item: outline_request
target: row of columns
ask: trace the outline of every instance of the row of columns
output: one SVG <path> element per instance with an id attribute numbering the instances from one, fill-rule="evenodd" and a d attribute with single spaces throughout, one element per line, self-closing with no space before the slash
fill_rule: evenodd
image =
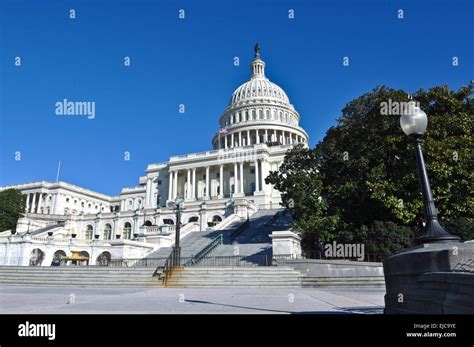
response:
<path id="1" fill-rule="evenodd" d="M 266 120 L 276 121 L 281 122 L 287 124 L 297 124 L 297 118 L 293 115 L 287 113 L 277 112 L 276 110 L 266 109 L 259 109 L 255 110 L 252 110 L 240 112 L 236 112 L 232 114 L 226 116 L 224 120 L 225 125 L 237 124 L 241 122 L 251 121 Z M 233 100 L 235 101 L 235 97 Z"/>
<path id="2" fill-rule="evenodd" d="M 266 129 L 262 132 L 257 129 L 255 130 L 249 130 L 243 131 L 233 132 L 229 134 L 220 135 L 217 140 L 217 148 L 228 148 L 241 147 L 245 145 L 258 144 L 261 142 L 259 137 L 263 136 L 262 142 L 264 143 L 272 141 L 279 141 L 279 136 L 282 136 L 281 144 L 284 145 L 296 143 L 304 143 L 304 137 L 287 131 L 275 130 L 277 129 L 270 130 Z M 251 133 L 254 133 L 255 139 L 252 144 Z M 281 135 L 278 134 L 279 131 Z"/>
<path id="3" fill-rule="evenodd" d="M 25 211 L 31 213 L 40 213 L 43 201 L 42 192 L 36 192 L 34 193 L 30 193 L 26 194 L 26 202 Z M 56 204 L 57 196 L 57 194 L 52 194 L 52 198 L 50 206 L 50 212 L 54 214 L 54 208 Z"/>
<path id="4" fill-rule="evenodd" d="M 234 168 L 234 193 L 239 194 L 244 194 L 244 162 L 235 163 L 233 164 Z M 186 170 L 186 174 L 188 186 L 186 193 L 185 199 L 190 200 L 196 200 L 196 172 L 197 168 L 182 169 L 182 171 Z M 177 198 L 178 188 L 178 174 L 180 170 L 176 169 L 169 172 L 169 189 L 168 200 L 174 200 Z M 260 170 L 263 164 L 258 160 L 254 160 L 255 174 L 255 192 L 260 192 Z M 218 198 L 222 198 L 224 195 L 224 164 L 219 164 L 219 191 Z M 205 198 L 210 198 L 210 170 L 211 166 L 205 166 Z"/>
<path id="5" fill-rule="evenodd" d="M 62 196 L 64 199 L 64 194 L 58 193 L 51 193 L 35 192 L 26 194 L 26 206 L 25 211 L 29 213 L 41 213 L 41 207 L 46 207 L 50 210 L 43 213 L 56 214 L 63 214 L 65 211 L 59 211 L 57 207 L 58 201 Z M 70 210 L 75 209 L 79 212 L 83 212 L 89 208 L 81 205 L 82 201 L 85 204 L 93 204 L 94 209 L 90 208 L 89 213 L 103 212 L 101 208 L 105 205 L 97 205 L 100 209 L 95 210 L 96 203 L 89 201 L 83 201 L 78 197 L 79 204 L 76 208 L 72 202 L 69 202 L 69 204 L 65 203 L 65 207 L 69 208 Z M 74 200 L 76 198 L 72 197 L 70 199 Z M 45 195 L 45 199 L 43 199 L 43 194 Z M 49 199 L 51 196 L 51 200 Z"/>

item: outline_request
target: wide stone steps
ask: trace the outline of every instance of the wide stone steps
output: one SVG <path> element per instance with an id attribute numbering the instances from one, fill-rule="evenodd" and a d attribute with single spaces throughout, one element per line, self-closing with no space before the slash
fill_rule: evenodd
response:
<path id="1" fill-rule="evenodd" d="M 156 277 L 152 277 L 155 268 L 129 268 L 73 267 L 0 267 L 0 285 L 11 286 L 42 286 L 69 287 L 139 287 L 160 286 L 161 282 Z"/>
<path id="2" fill-rule="evenodd" d="M 301 273 L 290 268 L 278 267 L 252 267 L 248 268 L 238 267 L 210 268 L 188 267 L 190 268 L 180 268 L 176 269 L 166 283 L 166 287 L 250 287 L 301 287 Z"/>
<path id="3" fill-rule="evenodd" d="M 302 277 L 302 282 L 301 280 L 302 287 L 385 287 L 385 281 L 383 276 L 360 276 L 356 277 Z"/>

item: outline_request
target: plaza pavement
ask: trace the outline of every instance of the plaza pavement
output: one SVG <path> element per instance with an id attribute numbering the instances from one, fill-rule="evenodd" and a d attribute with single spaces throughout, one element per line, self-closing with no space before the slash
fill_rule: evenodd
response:
<path id="1" fill-rule="evenodd" d="M 383 313 L 385 288 L 204 288 L 103 288 L 11 287 L 0 287 L 0 314 L 105 314 L 110 313 L 133 314 L 198 314 L 202 313 L 225 314 L 264 314 L 319 313 L 348 314 L 352 313 L 375 314 Z M 68 303 L 72 294 L 74 294 L 74 302 Z"/>

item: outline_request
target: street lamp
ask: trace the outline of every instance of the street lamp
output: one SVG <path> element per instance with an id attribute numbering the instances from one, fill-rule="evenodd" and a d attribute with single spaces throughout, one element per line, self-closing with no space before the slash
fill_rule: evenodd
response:
<path id="1" fill-rule="evenodd" d="M 415 142 L 417 163 L 424 202 L 424 214 L 425 224 L 423 228 L 422 234 L 415 239 L 415 244 L 419 244 L 443 241 L 460 241 L 459 237 L 451 235 L 443 228 L 439 222 L 437 213 L 430 186 L 423 156 L 421 144 L 423 136 L 426 131 L 428 121 L 426 113 L 412 101 L 408 102 L 408 112 L 404 112 L 400 118 L 400 124 L 403 131 L 407 136 Z"/>
<path id="2" fill-rule="evenodd" d="M 176 216 L 175 239 L 175 244 L 172 251 L 173 253 L 173 266 L 180 266 L 180 254 L 181 256 L 180 241 L 181 211 L 183 210 L 184 200 L 179 197 L 174 201 L 167 201 L 167 208 L 174 209 Z"/>

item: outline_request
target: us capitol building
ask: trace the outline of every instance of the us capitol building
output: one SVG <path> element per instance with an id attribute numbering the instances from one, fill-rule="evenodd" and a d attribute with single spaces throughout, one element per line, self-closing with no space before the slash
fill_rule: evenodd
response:
<path id="1" fill-rule="evenodd" d="M 265 74 L 265 63 L 260 56 L 260 47 L 256 44 L 250 79 L 238 87 L 233 93 L 229 103 L 219 119 L 219 129 L 212 139 L 213 150 L 174 156 L 165 162 L 149 164 L 136 187 L 123 188 L 119 196 L 110 196 L 64 182 L 38 182 L 0 187 L 0 191 L 11 188 L 19 189 L 26 197 L 25 216 L 18 221 L 16 230 L 0 232 L 0 265 L 50 265 L 54 257 L 70 255 L 72 248 L 88 257 L 91 265 L 105 259 L 142 258 L 160 248 L 172 246 L 174 242 L 175 212 L 167 203 L 179 197 L 184 199 L 184 207 L 181 217 L 181 236 L 186 237 L 189 233 L 224 229 L 232 223 L 243 221 L 259 210 L 280 208 L 280 193 L 264 181 L 270 171 L 277 170 L 289 148 L 297 144 L 308 145 L 308 135 L 299 125 L 300 117 L 283 89 L 270 81 Z"/>

